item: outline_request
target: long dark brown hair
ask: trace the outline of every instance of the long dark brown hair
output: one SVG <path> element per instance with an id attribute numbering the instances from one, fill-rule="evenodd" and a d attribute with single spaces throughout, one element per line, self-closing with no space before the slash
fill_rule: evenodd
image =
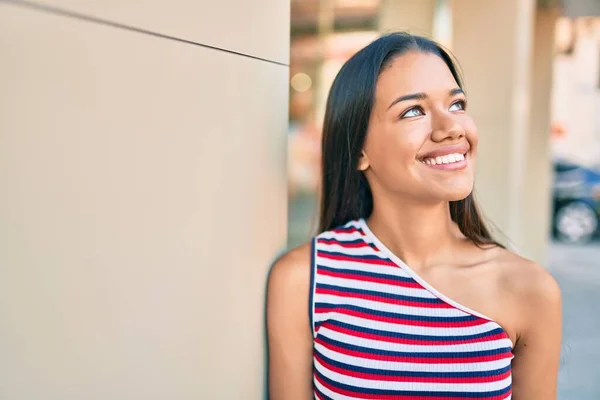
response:
<path id="1" fill-rule="evenodd" d="M 382 69 L 395 58 L 409 51 L 416 50 L 433 54 L 439 56 L 447 65 L 459 86 L 464 90 L 463 83 L 455 61 L 450 54 L 435 42 L 427 38 L 406 33 L 392 33 L 379 38 L 358 52 L 346 62 L 337 75 L 329 92 L 323 128 L 322 151 L 322 166 L 319 229 L 320 233 L 338 227 L 351 220 L 369 217 L 373 209 L 373 197 L 366 178 L 363 173 L 357 169 L 358 163 L 364 144 L 374 100 L 377 81 Z M 493 239 L 480 214 L 472 193 L 464 199 L 450 202 L 451 219 L 456 222 L 463 234 L 478 246 L 489 245 L 501 245 Z"/>

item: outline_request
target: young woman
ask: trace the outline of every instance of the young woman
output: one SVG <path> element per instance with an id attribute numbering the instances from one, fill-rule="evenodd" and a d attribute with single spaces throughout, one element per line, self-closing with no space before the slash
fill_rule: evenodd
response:
<path id="1" fill-rule="evenodd" d="M 561 300 L 558 285 L 545 269 L 506 250 L 491 237 L 478 212 L 472 193 L 478 141 L 477 128 L 468 113 L 466 96 L 454 61 L 439 45 L 425 38 L 406 34 L 392 34 L 380 38 L 357 53 L 342 67 L 331 88 L 324 122 L 320 234 L 308 243 L 287 253 L 276 262 L 269 277 L 267 313 L 269 349 L 270 400 L 343 399 L 484 399 L 555 400 L 561 338 Z"/>

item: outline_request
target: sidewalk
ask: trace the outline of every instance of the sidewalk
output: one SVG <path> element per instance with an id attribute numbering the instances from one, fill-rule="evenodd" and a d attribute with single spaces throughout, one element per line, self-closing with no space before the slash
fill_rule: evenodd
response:
<path id="1" fill-rule="evenodd" d="M 547 268 L 557 279 L 561 287 L 563 299 L 563 348 L 559 381 L 558 400 L 600 400 L 600 243 L 586 246 L 569 246 L 555 243 L 550 245 L 549 258 Z"/>

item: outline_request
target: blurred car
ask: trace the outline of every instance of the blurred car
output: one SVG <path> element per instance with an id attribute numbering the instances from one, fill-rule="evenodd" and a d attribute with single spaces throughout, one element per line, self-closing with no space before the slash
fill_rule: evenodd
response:
<path id="1" fill-rule="evenodd" d="M 553 204 L 553 236 L 561 241 L 571 243 L 583 243 L 588 242 L 599 235 L 600 217 L 600 171 L 565 161 L 556 161 L 554 165 Z"/>

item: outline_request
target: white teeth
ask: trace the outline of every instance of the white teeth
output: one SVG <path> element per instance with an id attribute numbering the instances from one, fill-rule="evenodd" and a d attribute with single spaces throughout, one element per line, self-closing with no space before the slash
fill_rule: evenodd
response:
<path id="1" fill-rule="evenodd" d="M 466 158 L 463 154 L 457 153 L 453 153 L 447 155 L 435 157 L 436 158 L 429 158 L 422 160 L 422 162 L 428 165 L 435 165 L 448 164 L 462 161 Z"/>

